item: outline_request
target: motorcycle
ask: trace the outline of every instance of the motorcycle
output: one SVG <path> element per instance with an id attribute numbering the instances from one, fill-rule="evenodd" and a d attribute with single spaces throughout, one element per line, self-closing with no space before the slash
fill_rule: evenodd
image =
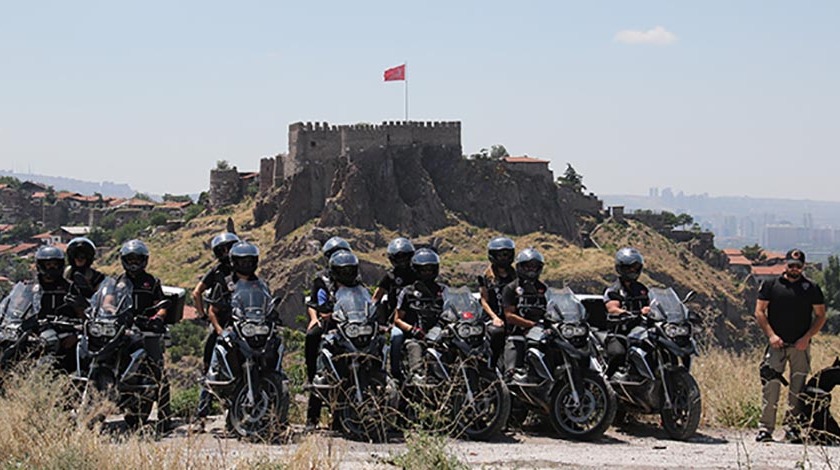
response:
<path id="1" fill-rule="evenodd" d="M 498 435 L 507 423 L 511 408 L 511 398 L 509 390 L 497 369 L 491 366 L 491 352 L 487 336 L 486 326 L 482 319 L 482 307 L 466 287 L 445 289 L 442 296 L 443 306 L 438 322 L 425 336 L 424 358 L 426 365 L 426 383 L 418 386 L 409 382 L 405 384 L 406 396 L 419 398 L 419 402 L 438 410 L 442 408 L 446 424 L 450 426 L 456 436 L 465 436 L 473 440 L 488 440 Z"/>
<path id="2" fill-rule="evenodd" d="M 660 414 L 664 428 L 671 438 L 681 440 L 690 438 L 698 428 L 701 412 L 701 393 L 698 385 L 690 373 L 691 357 L 697 353 L 696 344 L 692 336 L 692 324 L 697 320 L 685 305 L 691 294 L 681 301 L 672 288 L 650 288 L 648 295 L 650 302 L 650 313 L 646 315 L 626 314 L 607 319 L 611 331 L 596 333 L 604 350 L 609 341 L 619 340 L 626 344 L 626 364 L 611 373 L 609 380 L 624 411 L 646 414 Z M 624 324 L 641 320 L 641 326 L 632 329 L 626 336 L 619 333 Z"/>
<path id="3" fill-rule="evenodd" d="M 393 404 L 393 399 L 384 368 L 385 360 L 383 353 L 384 339 L 380 334 L 375 307 L 367 290 L 361 286 L 351 287 L 341 287 L 337 290 L 331 321 L 334 326 L 324 337 L 318 361 L 318 371 L 313 381 L 312 391 L 332 408 L 333 427 L 353 439 L 374 442 L 384 442 L 387 438 L 387 419 Z"/>
<path id="4" fill-rule="evenodd" d="M 86 316 L 76 354 L 77 369 L 73 379 L 81 384 L 83 409 L 90 406 L 95 391 L 113 400 L 124 413 L 124 419 L 129 428 L 147 423 L 150 412 L 162 386 L 155 377 L 156 366 L 149 357 L 144 344 L 146 338 L 163 336 L 166 328 L 152 323 L 145 317 L 137 314 L 133 301 L 133 285 L 129 279 L 107 277 L 100 284 L 85 312 Z M 142 313 L 154 312 L 168 305 L 169 301 L 161 301 Z M 89 362 L 88 371 L 84 371 L 83 365 Z"/>
<path id="5" fill-rule="evenodd" d="M 523 421 L 529 410 L 548 417 L 555 430 L 565 437 L 581 440 L 595 440 L 602 436 L 614 419 L 617 407 L 615 394 L 604 376 L 595 340 L 587 323 L 587 311 L 570 289 L 551 289 L 546 292 L 546 311 L 543 320 L 526 332 L 525 373 L 515 372 L 507 384 L 514 397 L 515 421 Z"/>
<path id="6" fill-rule="evenodd" d="M 231 297 L 232 325 L 220 335 L 215 346 L 204 386 L 219 397 L 227 410 L 226 421 L 227 427 L 243 438 L 259 437 L 268 438 L 279 429 L 288 424 L 289 394 L 289 382 L 282 368 L 282 361 L 285 350 L 282 340 L 279 319 L 274 309 L 276 300 L 272 299 L 266 285 L 260 280 L 238 280 Z"/>

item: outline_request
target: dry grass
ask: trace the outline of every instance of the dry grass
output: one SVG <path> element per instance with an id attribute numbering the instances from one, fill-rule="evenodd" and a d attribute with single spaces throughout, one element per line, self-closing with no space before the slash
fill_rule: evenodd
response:
<path id="1" fill-rule="evenodd" d="M 703 421 L 704 425 L 740 428 L 757 428 L 761 407 L 761 388 L 758 370 L 764 351 L 760 349 L 754 349 L 741 353 L 737 353 L 717 348 L 713 348 L 696 359 L 691 371 L 702 389 L 703 410 Z M 812 374 L 831 365 L 836 357 L 840 355 L 840 338 L 823 334 L 814 339 L 812 345 Z M 783 416 L 783 410 L 786 405 L 786 389 L 783 389 L 777 420 L 780 424 Z M 840 417 L 840 400 L 833 400 L 832 405 L 832 414 L 836 417 Z"/>

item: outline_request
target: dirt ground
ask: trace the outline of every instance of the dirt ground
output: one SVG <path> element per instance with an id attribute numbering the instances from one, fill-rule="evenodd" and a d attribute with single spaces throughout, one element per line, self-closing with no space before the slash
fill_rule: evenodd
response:
<path id="1" fill-rule="evenodd" d="M 611 428 L 601 441 L 592 443 L 566 441 L 540 431 L 507 434 L 494 443 L 449 440 L 450 451 L 475 468 L 518 468 L 522 469 L 569 468 L 599 469 L 606 468 L 639 469 L 670 468 L 712 469 L 733 468 L 776 469 L 807 468 L 840 468 L 840 447 L 820 447 L 783 443 L 781 430 L 776 432 L 777 443 L 756 443 L 754 430 L 702 429 L 688 442 L 667 440 L 662 430 L 653 425 L 634 424 L 621 429 Z M 281 462 L 292 457 L 304 441 L 302 431 L 296 428 L 290 443 L 277 445 L 250 444 L 224 436 L 221 420 L 215 420 L 204 433 L 190 435 L 185 426 L 178 429 L 164 441 L 188 440 L 210 458 L 234 459 L 243 457 L 276 459 Z M 317 445 L 321 452 L 327 452 L 341 463 L 341 468 L 357 469 L 394 468 L 391 459 L 407 450 L 403 443 L 368 444 L 349 441 L 325 431 L 319 431 Z"/>

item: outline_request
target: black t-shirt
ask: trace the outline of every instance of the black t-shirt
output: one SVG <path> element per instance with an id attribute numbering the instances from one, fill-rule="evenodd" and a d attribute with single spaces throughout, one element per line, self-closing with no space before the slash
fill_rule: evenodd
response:
<path id="1" fill-rule="evenodd" d="M 824 304 L 824 295 L 819 286 L 803 276 L 798 281 L 790 281 L 783 275 L 770 281 L 763 282 L 759 288 L 758 299 L 768 301 L 768 318 L 770 325 L 776 334 L 787 344 L 793 344 L 805 334 L 811 326 L 813 306 Z"/>
<path id="2" fill-rule="evenodd" d="M 118 282 L 127 279 L 131 281 L 133 287 L 132 296 L 133 306 L 136 314 L 143 316 L 150 317 L 158 313 L 154 311 L 148 312 L 145 310 L 164 299 L 161 283 L 157 278 L 145 272 L 143 272 L 133 277 L 123 274 L 118 278 Z"/>
<path id="3" fill-rule="evenodd" d="M 75 316 L 72 310 L 65 301 L 65 297 L 69 291 L 70 285 L 65 278 L 60 278 L 55 282 L 50 283 L 45 281 L 38 275 L 38 283 L 41 294 L 39 317 L 59 315 Z"/>
<path id="4" fill-rule="evenodd" d="M 649 305 L 648 288 L 643 284 L 633 279 L 627 286 L 618 279 L 614 284 L 606 289 L 604 296 L 604 302 L 615 301 L 619 301 L 622 308 L 631 312 L 640 313 L 642 308 Z"/>
<path id="5" fill-rule="evenodd" d="M 392 270 L 386 273 L 379 282 L 377 287 L 384 290 L 387 293 L 389 314 L 393 313 L 397 305 L 397 299 L 401 290 L 416 281 L 416 273 L 411 269 L 403 270 Z"/>
<path id="6" fill-rule="evenodd" d="M 516 280 L 516 274 L 513 268 L 506 269 L 506 276 L 501 276 L 495 266 L 489 265 L 484 274 L 478 277 L 479 286 L 487 289 L 488 293 L 487 301 L 490 307 L 500 318 L 504 318 L 504 313 L 502 307 L 503 302 L 502 299 L 503 291 L 505 286 Z"/>
<path id="7" fill-rule="evenodd" d="M 503 310 L 514 306 L 517 315 L 527 320 L 537 322 L 542 319 L 546 311 L 547 301 L 545 294 L 547 290 L 547 286 L 539 280 L 533 282 L 529 282 L 518 279 L 506 285 L 502 291 L 502 304 Z M 514 327 L 513 331 L 517 333 L 524 331 L 521 327 Z"/>
<path id="8" fill-rule="evenodd" d="M 225 264 L 220 263 L 209 271 L 202 277 L 201 282 L 208 289 L 215 289 L 217 286 L 223 289 L 227 289 L 227 277 L 232 274 L 232 270 L 230 266 Z"/>
<path id="9" fill-rule="evenodd" d="M 407 324 L 420 326 L 425 332 L 437 324 L 443 308 L 443 299 L 442 294 L 445 288 L 443 284 L 435 283 L 429 286 L 420 281 L 416 281 L 402 290 L 398 295 L 396 309 L 404 313 L 402 318 Z"/>

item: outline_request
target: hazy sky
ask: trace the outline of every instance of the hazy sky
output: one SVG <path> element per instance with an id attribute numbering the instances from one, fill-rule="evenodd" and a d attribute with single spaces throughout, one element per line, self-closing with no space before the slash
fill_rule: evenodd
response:
<path id="1" fill-rule="evenodd" d="M 403 119 L 403 85 L 381 81 L 384 69 L 408 61 L 410 120 L 461 120 L 465 154 L 501 142 L 512 152 L 550 159 L 556 174 L 570 161 L 594 192 L 645 194 L 649 186 L 669 186 L 693 193 L 840 200 L 837 180 L 840 173 L 840 1 L 548 1 L 544 2 L 438 1 L 157 2 L 84 1 L 36 2 L 0 0 L 0 168 L 96 180 L 121 181 L 148 192 L 196 192 L 207 187 L 208 172 L 218 159 L 227 159 L 243 169 L 257 169 L 259 157 L 287 150 L 287 125 L 294 121 L 371 122 Z"/>

